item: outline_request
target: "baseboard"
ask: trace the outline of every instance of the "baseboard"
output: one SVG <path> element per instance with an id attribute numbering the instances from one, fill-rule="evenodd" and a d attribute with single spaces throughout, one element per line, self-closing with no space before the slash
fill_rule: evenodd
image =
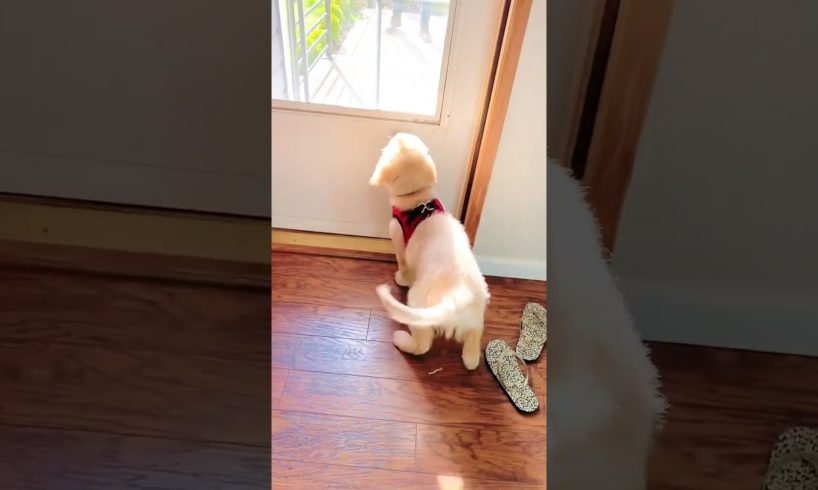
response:
<path id="1" fill-rule="evenodd" d="M 127 251 L 49 244 L 0 240 L 0 268 L 7 270 L 45 270 L 153 280 L 162 280 L 223 287 L 270 290 L 270 264 L 229 261 L 186 256 L 172 256 L 164 254 L 147 254 Z"/>
<path id="2" fill-rule="evenodd" d="M 273 252 L 288 252 L 327 256 L 395 262 L 395 255 L 390 240 L 386 239 L 341 235 L 323 233 L 277 229 L 273 228 L 271 236 L 272 248 Z"/>
<path id="3" fill-rule="evenodd" d="M 671 285 L 621 278 L 619 282 L 638 329 L 645 340 L 798 355 L 818 356 L 818 303 L 812 295 L 772 294 L 768 291 L 740 290 L 741 286 L 703 288 L 699 285 Z"/>
<path id="4" fill-rule="evenodd" d="M 525 260 L 504 257 L 484 256 L 476 256 L 483 274 L 487 276 L 492 276 L 547 281 L 547 265 L 545 261 Z"/>
<path id="5" fill-rule="evenodd" d="M 390 241 L 385 239 L 349 236 L 289 230 L 272 229 L 272 247 L 274 251 L 302 253 L 375 260 L 395 261 L 394 252 Z M 514 259 L 503 257 L 477 256 L 483 275 L 544 281 L 547 279 L 546 262 Z"/>
<path id="6" fill-rule="evenodd" d="M 23 200 L 11 197 L 0 197 L 0 239 L 12 242 L 78 247 L 127 252 L 260 264 L 270 263 L 269 247 L 260 247 L 259 238 L 269 236 L 269 221 L 265 219 L 229 217 L 200 213 L 164 211 L 134 207 L 91 205 L 64 200 L 30 198 Z"/>
<path id="7" fill-rule="evenodd" d="M 248 287 L 256 289 L 270 289 L 270 250 L 266 245 L 270 225 L 267 219 L 231 217 L 200 213 L 82 202 L 62 199 L 9 196 L 2 195 L 0 202 L 0 267 L 8 269 L 47 269 L 148 279 L 169 280 L 232 287 Z"/>
<path id="8" fill-rule="evenodd" d="M 350 250 L 395 255 L 390 239 L 386 239 L 315 232 L 273 228 L 271 234 L 271 242 L 277 245 L 298 246 Z"/>
<path id="9" fill-rule="evenodd" d="M 334 257 L 358 259 L 371 260 L 386 262 L 396 262 L 395 255 L 381 252 L 373 252 L 349 249 L 326 247 L 320 247 L 305 245 L 294 245 L 275 243 L 272 243 L 272 252 L 293 253 L 330 257 Z"/>

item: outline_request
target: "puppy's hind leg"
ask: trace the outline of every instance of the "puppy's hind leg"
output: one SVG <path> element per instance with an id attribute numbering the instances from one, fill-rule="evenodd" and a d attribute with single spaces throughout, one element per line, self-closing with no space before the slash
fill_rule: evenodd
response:
<path id="1" fill-rule="evenodd" d="M 390 220 L 389 227 L 390 235 L 398 264 L 398 269 L 395 274 L 395 280 L 398 285 L 406 287 L 411 286 L 413 280 L 405 259 L 405 243 L 401 224 L 394 218 Z"/>
<path id="2" fill-rule="evenodd" d="M 468 331 L 465 335 L 462 353 L 462 357 L 464 365 L 468 370 L 473 370 L 479 366 L 481 355 L 481 347 L 482 329 L 473 329 Z"/>
<path id="3" fill-rule="evenodd" d="M 393 341 L 394 345 L 403 352 L 415 355 L 423 355 L 429 351 L 433 342 L 434 336 L 434 330 L 431 328 L 415 327 L 409 326 L 411 334 L 404 330 L 395 331 L 393 335 Z M 479 345 L 478 347 L 478 357 L 479 355 Z"/>

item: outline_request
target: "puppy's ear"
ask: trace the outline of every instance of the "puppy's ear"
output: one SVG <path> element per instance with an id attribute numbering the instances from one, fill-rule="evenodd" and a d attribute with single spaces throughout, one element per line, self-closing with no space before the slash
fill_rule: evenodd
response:
<path id="1" fill-rule="evenodd" d="M 389 142 L 395 145 L 400 150 L 413 150 L 425 154 L 429 152 L 428 148 L 419 137 L 413 134 L 400 132 L 395 134 Z"/>
<path id="2" fill-rule="evenodd" d="M 436 166 L 433 161 L 431 157 L 427 155 L 426 164 L 425 170 L 428 181 L 430 186 L 437 183 L 437 177 Z"/>
<path id="3" fill-rule="evenodd" d="M 390 145 L 395 146 L 396 150 L 401 151 L 410 147 L 409 140 L 412 136 L 407 133 L 402 133 L 398 132 L 390 140 Z"/>
<path id="4" fill-rule="evenodd" d="M 392 172 L 390 170 L 391 167 L 387 161 L 382 158 L 377 164 L 369 181 L 370 186 L 379 186 L 383 185 L 387 183 L 391 177 Z"/>
<path id="5" fill-rule="evenodd" d="M 389 143 L 381 150 L 381 155 L 376 163 L 375 168 L 369 182 L 370 186 L 380 186 L 386 184 L 393 177 L 394 171 L 394 166 L 393 161 L 400 155 L 402 151 L 400 143 L 400 138 L 401 132 L 390 139 Z"/>
<path id="6" fill-rule="evenodd" d="M 380 167 L 376 167 L 369 181 L 369 185 L 372 186 L 378 186 L 382 184 L 382 170 Z"/>

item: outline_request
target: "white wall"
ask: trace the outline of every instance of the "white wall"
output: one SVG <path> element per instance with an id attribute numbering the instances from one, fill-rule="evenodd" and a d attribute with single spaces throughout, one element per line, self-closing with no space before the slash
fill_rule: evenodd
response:
<path id="1" fill-rule="evenodd" d="M 157 2 L 138 0 L 78 0 L 67 2 L 31 1 L 2 3 L 0 19 L 0 192 L 8 192 L 261 216 L 269 216 L 269 132 L 270 74 L 269 3 L 262 0 L 205 2 L 200 0 Z"/>
<path id="2" fill-rule="evenodd" d="M 689 1 L 677 2 L 641 140 L 617 238 L 614 267 L 642 334 L 649 339 L 818 355 L 818 190 L 818 95 L 818 46 L 814 35 L 818 4 L 810 0 L 791 1 L 780 5 L 761 0 Z"/>
<path id="3" fill-rule="evenodd" d="M 546 4 L 546 0 L 534 0 L 531 12 L 503 132 L 475 243 L 475 251 L 484 274 L 546 280 Z"/>

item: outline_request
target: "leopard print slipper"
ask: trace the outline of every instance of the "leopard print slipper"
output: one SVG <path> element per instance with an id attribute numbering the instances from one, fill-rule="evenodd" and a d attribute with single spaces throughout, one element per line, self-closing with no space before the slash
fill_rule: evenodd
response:
<path id="1" fill-rule="evenodd" d="M 504 340 L 494 339 L 488 343 L 485 353 L 485 359 L 492 373 L 499 382 L 513 403 L 520 411 L 528 413 L 536 411 L 539 406 L 538 400 L 528 382 L 528 366 L 520 357 Z M 520 365 L 522 363 L 522 371 Z"/>
<path id="2" fill-rule="evenodd" d="M 521 333 L 515 350 L 524 361 L 532 361 L 538 358 L 547 340 L 547 309 L 538 303 L 528 303 L 524 309 L 521 321 Z"/>
<path id="3" fill-rule="evenodd" d="M 818 490 L 818 430 L 805 427 L 792 427 L 780 435 L 771 452 L 764 490 Z"/>

